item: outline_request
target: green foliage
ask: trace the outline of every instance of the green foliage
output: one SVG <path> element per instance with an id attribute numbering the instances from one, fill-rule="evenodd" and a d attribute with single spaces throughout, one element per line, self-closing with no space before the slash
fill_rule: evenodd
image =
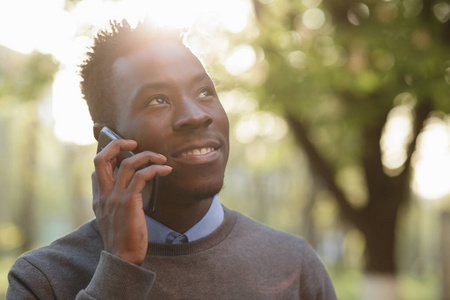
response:
<path id="1" fill-rule="evenodd" d="M 303 5 L 314 1 L 279 1 L 274 5 L 263 5 L 255 1 L 259 18 L 260 36 L 252 42 L 255 47 L 263 49 L 265 61 L 269 66 L 265 83 L 255 88 L 263 107 L 277 105 L 281 111 L 293 112 L 313 127 L 316 136 L 325 131 L 331 134 L 326 139 L 316 138 L 321 148 L 336 150 L 334 155 L 325 153 L 333 164 L 344 156 L 358 157 L 360 153 L 359 136 L 363 128 L 386 117 L 388 113 L 395 105 L 393 101 L 395 96 L 403 92 L 409 92 L 417 96 L 418 103 L 428 101 L 434 109 L 450 112 L 450 88 L 447 74 L 450 58 L 446 36 L 449 32 L 447 24 L 439 21 L 431 11 L 432 5 L 421 6 L 421 1 L 365 1 L 361 4 L 354 1 L 324 1 L 318 8 L 324 12 L 325 22 L 319 29 L 309 29 L 301 21 L 309 7 Z M 347 145 L 340 149 L 338 145 Z M 277 101 L 273 102 L 274 94 Z"/>
<path id="2" fill-rule="evenodd" d="M 0 101 L 13 98 L 22 101 L 36 100 L 53 81 L 53 77 L 58 68 L 58 64 L 54 60 L 51 55 L 45 55 L 38 52 L 34 52 L 29 55 L 24 55 L 0 46 L 0 61 L 5 62 L 0 65 Z"/>

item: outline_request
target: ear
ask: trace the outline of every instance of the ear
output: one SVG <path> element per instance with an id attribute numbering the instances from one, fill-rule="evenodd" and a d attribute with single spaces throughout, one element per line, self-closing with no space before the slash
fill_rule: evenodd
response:
<path id="1" fill-rule="evenodd" d="M 100 132 L 105 125 L 106 124 L 100 123 L 94 123 L 93 128 L 94 136 L 97 141 L 98 141 L 100 133 Z"/>

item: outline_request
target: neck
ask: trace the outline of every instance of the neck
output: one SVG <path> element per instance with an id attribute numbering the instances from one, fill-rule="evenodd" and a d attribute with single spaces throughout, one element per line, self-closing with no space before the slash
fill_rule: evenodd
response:
<path id="1" fill-rule="evenodd" d="M 158 203 L 154 212 L 149 214 L 150 217 L 179 233 L 184 233 L 192 227 L 203 218 L 209 209 L 212 203 L 213 197 L 200 200 L 194 202 L 188 201 L 182 201 L 175 203 L 168 203 L 162 199 L 158 200 Z"/>

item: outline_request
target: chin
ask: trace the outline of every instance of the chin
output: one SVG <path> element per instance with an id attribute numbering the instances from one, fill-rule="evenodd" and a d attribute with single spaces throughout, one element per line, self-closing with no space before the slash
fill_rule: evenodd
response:
<path id="1" fill-rule="evenodd" d="M 218 194 L 222 189 L 223 185 L 223 184 L 213 187 L 209 186 L 208 188 L 201 188 L 192 190 L 189 194 L 190 195 L 189 199 L 192 201 L 198 201 L 211 198 Z"/>
<path id="2" fill-rule="evenodd" d="M 184 185 L 175 187 L 171 187 L 163 185 L 162 189 L 165 190 L 175 192 L 177 198 L 182 199 L 189 202 L 194 201 L 196 202 L 202 200 L 208 199 L 213 197 L 221 191 L 223 186 L 223 177 L 219 178 L 208 178 L 205 180 L 199 180 L 195 182 L 188 182 Z"/>

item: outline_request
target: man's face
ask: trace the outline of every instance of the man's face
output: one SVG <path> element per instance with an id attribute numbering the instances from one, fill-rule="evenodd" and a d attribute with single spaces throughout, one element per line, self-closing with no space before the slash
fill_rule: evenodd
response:
<path id="1" fill-rule="evenodd" d="M 226 114 L 219 100 L 213 83 L 196 57 L 183 46 L 174 42 L 162 41 L 144 47 L 116 60 L 113 66 L 115 104 L 117 108 L 117 120 L 115 128 L 120 136 L 138 141 L 138 151 L 148 150 L 164 155 L 167 159 L 167 165 L 173 167 L 172 173 L 161 180 L 160 197 L 162 201 L 173 199 L 187 201 L 198 200 L 208 198 L 219 192 L 223 184 L 223 179 L 229 151 L 229 126 Z"/>

